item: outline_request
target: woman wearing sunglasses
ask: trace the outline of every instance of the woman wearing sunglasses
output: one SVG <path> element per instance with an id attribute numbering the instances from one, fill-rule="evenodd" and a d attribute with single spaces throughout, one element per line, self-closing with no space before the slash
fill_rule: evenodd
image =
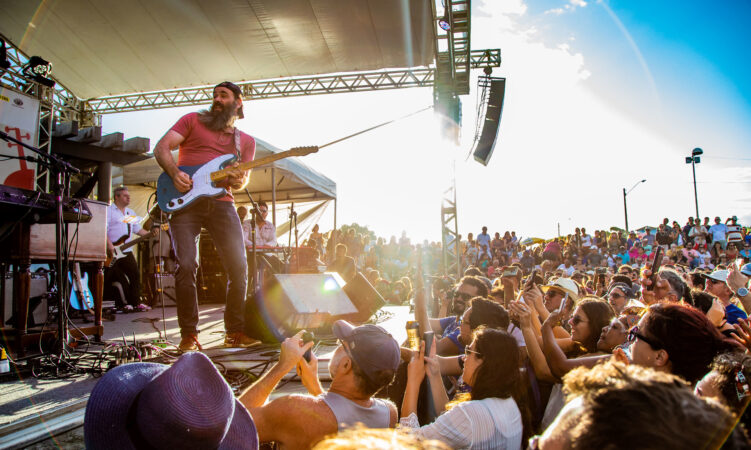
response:
<path id="1" fill-rule="evenodd" d="M 402 407 L 401 427 L 414 428 L 414 433 L 422 438 L 439 440 L 454 448 L 520 449 L 522 439 L 528 437 L 529 431 L 527 406 L 522 397 L 524 391 L 522 380 L 520 353 L 515 339 L 504 331 L 488 328 L 482 328 L 474 332 L 472 343 L 465 348 L 465 362 L 462 376 L 466 384 L 470 386 L 471 392 L 449 404 L 446 410 L 432 423 L 420 427 L 416 414 L 417 401 L 420 385 L 427 372 L 434 398 L 439 397 L 447 398 L 440 376 L 439 364 L 432 349 L 430 358 L 424 358 L 424 342 L 419 355 L 413 358 L 408 367 L 408 380 Z M 437 396 L 435 390 L 443 390 L 443 396 Z M 437 409 L 441 409 L 442 402 L 436 402 Z"/>
<path id="2" fill-rule="evenodd" d="M 638 324 L 631 329 L 629 335 L 631 363 L 680 376 L 693 385 L 707 373 L 714 357 L 720 353 L 740 350 L 738 344 L 722 335 L 714 324 L 700 311 L 692 307 L 669 303 L 659 303 L 649 307 L 646 314 L 642 317 Z"/>

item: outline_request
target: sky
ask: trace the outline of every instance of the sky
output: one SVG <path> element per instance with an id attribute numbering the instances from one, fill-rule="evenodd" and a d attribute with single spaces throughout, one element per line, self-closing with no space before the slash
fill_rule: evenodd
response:
<path id="1" fill-rule="evenodd" d="M 665 217 L 683 224 L 695 211 L 691 166 L 684 161 L 695 147 L 705 152 L 696 169 L 699 214 L 713 218 L 737 215 L 743 225 L 751 225 L 751 84 L 751 63 L 746 57 L 751 36 L 751 2 L 736 0 L 721 2 L 616 0 L 475 0 L 472 4 L 472 49 L 501 48 L 503 63 L 491 75 L 507 78 L 503 114 L 494 153 L 487 167 L 468 158 L 475 132 L 478 69 L 473 75 L 470 94 L 463 97 L 462 145 L 454 146 L 442 140 L 434 113 L 427 111 L 326 148 L 301 160 L 337 182 L 337 224 L 360 223 L 386 238 L 406 232 L 413 241 L 440 240 L 441 197 L 455 176 L 459 234 L 513 230 L 520 236 L 548 238 L 583 226 L 589 231 L 624 225 L 623 193 L 643 179 L 627 196 L 630 229 L 657 224 Z M 323 144 L 382 122 L 401 117 L 433 104 L 430 88 L 262 100 L 245 103 L 245 117 L 237 127 L 280 148 Z M 180 116 L 200 107 L 104 115 L 103 132 L 123 131 L 128 136 L 150 137 L 152 146 Z M 322 230 L 333 226 L 333 207 L 319 219 Z"/>

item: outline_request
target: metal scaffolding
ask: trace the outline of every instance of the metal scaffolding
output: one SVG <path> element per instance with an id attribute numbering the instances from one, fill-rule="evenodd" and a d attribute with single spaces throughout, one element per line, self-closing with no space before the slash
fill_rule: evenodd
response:
<path id="1" fill-rule="evenodd" d="M 459 280 L 462 276 L 461 253 L 461 241 L 458 233 L 457 210 L 456 193 L 455 176 L 452 172 L 451 186 L 444 193 L 441 206 L 442 258 L 444 275 L 452 276 Z"/>
<path id="2" fill-rule="evenodd" d="M 434 86 L 436 69 L 430 67 L 420 68 L 394 69 L 329 75 L 242 82 L 237 83 L 243 90 L 244 98 L 250 100 L 326 94 Z M 154 92 L 138 93 L 89 99 L 85 103 L 86 111 L 97 115 L 104 114 L 206 104 L 212 101 L 213 85 Z M 475 50 L 461 57 L 470 68 L 499 67 L 501 62 L 500 49 Z"/>

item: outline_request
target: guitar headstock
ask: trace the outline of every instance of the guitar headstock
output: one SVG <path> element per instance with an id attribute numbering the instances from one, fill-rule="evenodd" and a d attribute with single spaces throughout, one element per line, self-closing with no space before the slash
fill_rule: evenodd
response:
<path id="1" fill-rule="evenodd" d="M 319 148 L 318 146 L 304 146 L 302 147 L 294 147 L 289 150 L 290 156 L 304 156 L 309 154 L 318 152 Z"/>

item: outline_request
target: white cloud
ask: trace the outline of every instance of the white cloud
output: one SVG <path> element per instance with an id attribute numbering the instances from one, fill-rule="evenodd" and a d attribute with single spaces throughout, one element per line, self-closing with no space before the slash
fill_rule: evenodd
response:
<path id="1" fill-rule="evenodd" d="M 587 2 L 583 0 L 569 0 L 570 4 L 577 7 L 585 7 L 587 6 Z"/>
<path id="2" fill-rule="evenodd" d="M 545 11 L 545 15 L 546 14 L 560 15 L 564 13 L 564 9 L 562 8 L 555 8 L 553 9 L 552 9 Z"/>

